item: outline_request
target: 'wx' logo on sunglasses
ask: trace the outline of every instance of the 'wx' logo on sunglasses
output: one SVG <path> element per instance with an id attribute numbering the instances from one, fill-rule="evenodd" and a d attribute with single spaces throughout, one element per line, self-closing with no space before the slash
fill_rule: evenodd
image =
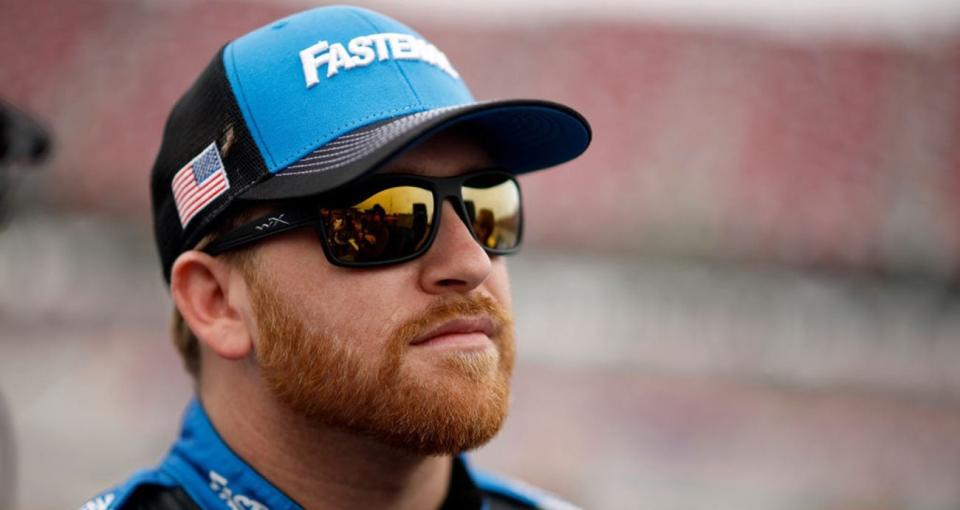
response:
<path id="1" fill-rule="evenodd" d="M 268 230 L 275 227 L 279 225 L 289 225 L 290 223 L 284 220 L 284 214 L 280 214 L 279 216 L 271 217 L 267 218 L 267 220 L 260 224 L 255 226 L 256 231 L 263 231 Z"/>

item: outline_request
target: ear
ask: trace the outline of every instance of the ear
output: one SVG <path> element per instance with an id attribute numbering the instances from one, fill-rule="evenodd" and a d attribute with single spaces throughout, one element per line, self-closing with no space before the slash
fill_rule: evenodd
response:
<path id="1" fill-rule="evenodd" d="M 218 259 L 196 250 L 190 250 L 181 254 L 174 263 L 171 272 L 171 294 L 174 302 L 187 324 L 201 342 L 217 355 L 228 360 L 240 360 L 251 352 L 253 344 L 252 337 L 244 317 L 247 294 L 245 282 L 235 270 Z"/>

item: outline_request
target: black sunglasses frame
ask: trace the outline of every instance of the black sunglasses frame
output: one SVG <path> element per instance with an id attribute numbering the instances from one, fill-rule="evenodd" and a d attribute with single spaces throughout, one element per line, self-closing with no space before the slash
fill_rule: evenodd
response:
<path id="1" fill-rule="evenodd" d="M 508 255 L 518 252 L 522 243 L 523 225 L 523 199 L 520 185 L 513 174 L 500 170 L 482 170 L 450 177 L 440 178 L 406 174 L 374 174 L 355 184 L 307 199 L 299 200 L 300 205 L 274 212 L 245 224 L 215 239 L 200 251 L 214 256 L 249 245 L 279 234 L 309 226 L 314 227 L 325 255 L 331 264 L 342 267 L 359 268 L 379 267 L 403 263 L 418 258 L 428 251 L 439 232 L 442 204 L 449 199 L 455 212 L 477 243 L 490 255 Z M 321 213 L 321 209 L 349 208 L 386 189 L 400 186 L 411 186 L 430 191 L 434 202 L 429 234 L 420 248 L 408 255 L 398 258 L 361 262 L 338 259 L 333 253 Z M 498 249 L 485 246 L 476 236 L 462 194 L 462 189 L 467 181 L 487 178 L 501 183 L 508 180 L 513 182 L 518 194 L 518 227 L 514 246 L 507 249 Z"/>

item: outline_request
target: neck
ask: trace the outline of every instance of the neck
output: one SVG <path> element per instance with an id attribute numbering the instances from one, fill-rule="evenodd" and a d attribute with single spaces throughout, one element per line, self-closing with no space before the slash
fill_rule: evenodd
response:
<path id="1" fill-rule="evenodd" d="M 452 459 L 448 456 L 440 457 L 422 456 L 396 450 L 370 438 L 310 422 L 293 413 L 264 393 L 263 387 L 239 381 L 227 381 L 218 377 L 219 383 L 201 385 L 200 396 L 210 420 L 223 439 L 236 453 L 274 485 L 305 508 L 316 510 L 355 508 L 374 508 L 392 510 L 435 508 L 440 506 L 448 489 Z M 242 395 L 242 405 L 238 405 L 238 395 Z"/>

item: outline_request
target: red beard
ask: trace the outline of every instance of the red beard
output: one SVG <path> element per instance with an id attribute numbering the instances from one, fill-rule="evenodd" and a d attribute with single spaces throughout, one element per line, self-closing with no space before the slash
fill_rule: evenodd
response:
<path id="1" fill-rule="evenodd" d="M 493 299 L 483 296 L 461 296 L 441 301 L 395 329 L 381 356 L 375 359 L 361 355 L 333 335 L 310 334 L 302 321 L 286 312 L 272 291 L 252 280 L 251 299 L 261 337 L 256 349 L 259 368 L 266 386 L 278 400 L 299 414 L 316 423 L 366 435 L 396 448 L 424 455 L 452 454 L 475 448 L 489 441 L 501 428 L 508 408 L 509 386 L 515 354 L 512 323 L 508 313 Z M 439 324 L 464 316 L 489 316 L 497 326 L 492 339 L 496 349 L 458 353 L 439 359 L 437 369 L 426 376 L 417 372 L 404 362 L 412 341 Z"/>

